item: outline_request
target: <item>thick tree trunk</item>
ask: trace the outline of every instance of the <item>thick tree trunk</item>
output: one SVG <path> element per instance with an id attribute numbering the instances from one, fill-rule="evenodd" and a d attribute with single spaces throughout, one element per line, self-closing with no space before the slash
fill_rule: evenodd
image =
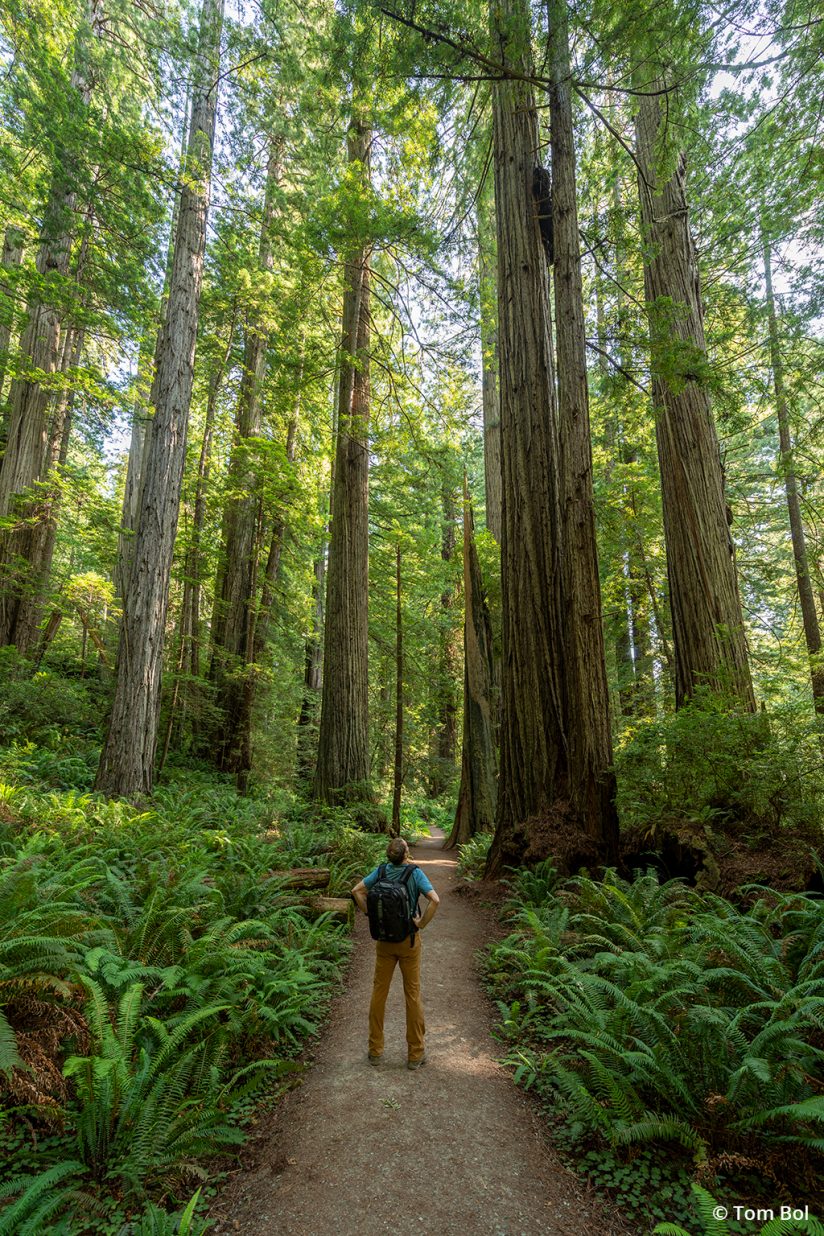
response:
<path id="1" fill-rule="evenodd" d="M 503 631 L 501 751 L 495 837 L 490 852 L 488 874 L 495 877 L 506 864 L 519 864 L 529 852 L 533 828 L 568 801 L 569 788 L 564 723 L 563 613 L 561 583 L 557 405 L 555 396 L 546 264 L 532 188 L 538 148 L 538 126 L 533 91 L 527 81 L 512 79 L 493 83 L 495 186 L 497 233 L 502 478 L 502 583 Z M 496 57 L 526 79 L 532 76 L 530 13 L 525 0 L 505 0 L 490 6 Z"/>
<path id="2" fill-rule="evenodd" d="M 0 537 L 0 645 L 17 641 L 16 625 L 21 599 L 29 587 L 37 585 L 37 563 L 33 569 L 34 581 L 29 578 L 32 521 L 40 498 L 31 490 L 43 479 L 49 466 L 49 409 L 52 404 L 51 383 L 41 381 L 41 374 L 52 375 L 58 370 L 66 350 L 59 307 L 41 299 L 44 290 L 68 278 L 75 225 L 76 201 L 76 174 L 68 152 L 58 147 L 42 228 L 42 237 L 36 261 L 38 287 L 28 306 L 26 322 L 20 342 L 19 374 L 12 383 L 9 400 L 8 432 L 0 473 L 0 516 L 17 515 L 16 521 Z M 75 61 L 70 87 L 85 108 L 90 101 L 93 85 L 91 42 L 101 34 L 104 18 L 102 0 L 89 0 L 75 40 Z"/>
<path id="3" fill-rule="evenodd" d="M 501 538 L 501 493 L 502 479 L 501 466 L 499 368 L 497 311 L 494 197 L 486 192 L 480 198 L 478 204 L 478 239 L 479 261 L 480 325 L 482 356 L 482 410 L 483 416 L 486 526 L 500 545 Z"/>
<path id="4" fill-rule="evenodd" d="M 370 250 L 359 247 L 346 261 L 343 315 L 343 334 L 339 384 L 339 409 L 327 583 L 323 686 L 317 763 L 313 791 L 316 800 L 331 803 L 369 798 L 368 665 L 368 435 L 370 404 L 369 367 L 370 302 Z M 357 118 L 350 124 L 348 157 L 354 173 L 368 184 L 371 136 L 365 124 Z"/>
<path id="5" fill-rule="evenodd" d="M 449 584 L 441 594 L 441 620 L 438 677 L 436 684 L 437 700 L 437 723 L 432 746 L 430 785 L 430 795 L 435 798 L 443 794 L 454 778 L 457 741 L 457 722 L 458 708 L 457 691 L 460 657 L 452 616 L 454 604 L 454 588 Z M 442 530 L 441 557 L 444 563 L 451 564 L 455 547 L 456 495 L 446 486 L 442 492 L 443 525 Z"/>
<path id="6" fill-rule="evenodd" d="M 167 313 L 158 348 L 158 361 L 152 395 L 155 411 L 143 472 L 140 511 L 123 611 L 112 711 L 95 787 L 115 796 L 134 797 L 151 792 L 161 686 L 162 660 L 172 560 L 177 529 L 193 377 L 211 175 L 224 0 L 203 0 L 190 133 L 178 216 Z"/>
<path id="7" fill-rule="evenodd" d="M 567 758 L 569 766 L 569 790 L 574 815 L 605 863 L 617 861 L 618 833 L 609 707 L 595 525 L 583 297 L 576 194 L 576 180 L 566 0 L 549 0 L 551 86 L 549 91 L 553 187 L 555 321 L 556 325 L 561 477 Z"/>
<path id="8" fill-rule="evenodd" d="M 689 227 L 683 155 L 665 185 L 657 182 L 656 147 L 662 127 L 661 95 L 642 95 L 636 120 L 641 215 L 645 238 L 644 277 L 651 346 L 653 389 L 674 642 L 676 707 L 682 706 L 701 686 L 721 692 L 750 711 L 755 708 L 723 479 L 718 440 L 705 381 L 707 365 L 697 259 Z"/>
<path id="9" fill-rule="evenodd" d="M 788 510 L 792 545 L 805 640 L 810 661 L 810 675 L 815 712 L 820 716 L 824 714 L 824 665 L 821 660 L 821 635 L 810 573 L 805 531 L 802 516 L 798 483 L 794 468 L 793 451 L 789 414 L 780 346 L 778 324 L 772 278 L 771 257 L 769 243 L 764 239 L 763 254 L 768 316 L 770 351 L 776 409 L 779 432 L 780 466 L 783 477 Z"/>
<path id="10" fill-rule="evenodd" d="M 395 658 L 395 719 L 392 810 L 390 832 L 397 837 L 400 833 L 402 784 L 403 784 L 403 741 L 404 695 L 403 631 L 402 614 L 402 578 L 401 569 L 402 559 L 400 541 L 396 547 L 396 635 Z"/>
<path id="11" fill-rule="evenodd" d="M 492 630 L 475 542 L 472 508 L 465 480 L 464 485 L 463 551 L 465 615 L 464 630 L 464 695 L 461 780 L 453 829 L 444 847 L 449 848 L 466 843 L 476 832 L 493 830 L 495 814 L 496 776 L 492 703 L 494 672 Z"/>

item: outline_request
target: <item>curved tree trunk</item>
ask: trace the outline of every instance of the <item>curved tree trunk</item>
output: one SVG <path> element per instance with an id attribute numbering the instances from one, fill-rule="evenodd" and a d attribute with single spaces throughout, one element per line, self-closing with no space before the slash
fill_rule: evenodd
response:
<path id="1" fill-rule="evenodd" d="M 644 265 L 645 292 L 650 329 L 653 387 L 674 647 L 676 707 L 683 705 L 699 687 L 708 687 L 735 699 L 749 711 L 755 708 L 724 486 L 719 446 L 706 383 L 706 353 L 696 253 L 689 227 L 683 155 L 666 184 L 657 182 L 656 149 L 663 123 L 660 95 L 641 95 L 636 124 L 640 203 L 645 242 Z"/>
<path id="2" fill-rule="evenodd" d="M 494 150 L 497 233 L 502 478 L 502 583 L 503 629 L 501 751 L 495 835 L 488 860 L 488 874 L 495 877 L 507 863 L 520 863 L 530 846 L 531 823 L 549 816 L 569 794 L 563 695 L 563 616 L 561 586 L 558 433 L 546 265 L 532 190 L 538 147 L 538 124 L 532 87 L 526 81 L 512 79 L 493 83 Z M 526 79 L 532 75 L 530 12 L 525 0 L 502 0 L 490 7 L 497 57 Z"/>
<path id="3" fill-rule="evenodd" d="M 444 848 L 449 848 L 466 843 L 476 832 L 493 830 L 495 814 L 496 776 L 492 704 L 494 673 L 492 629 L 474 537 L 474 520 L 465 478 L 464 483 L 463 553 L 465 612 L 464 633 L 464 693 L 461 780 L 453 828 Z"/>
<path id="4" fill-rule="evenodd" d="M 576 180 L 566 0 L 548 0 L 551 85 L 549 91 L 553 182 L 554 280 L 559 414 L 565 654 L 566 728 L 572 814 L 589 837 L 603 862 L 617 862 L 618 833 L 608 691 L 595 528 L 585 331 L 576 190 Z"/>
<path id="5" fill-rule="evenodd" d="M 339 384 L 339 407 L 328 568 L 321 716 L 313 796 L 321 802 L 358 801 L 369 797 L 368 672 L 368 435 L 370 404 L 369 367 L 370 304 L 370 252 L 361 247 L 346 260 L 342 349 Z M 350 125 L 348 158 L 356 172 L 368 183 L 371 135 L 365 124 L 355 117 Z"/>
<path id="6" fill-rule="evenodd" d="M 224 0 L 203 0 L 191 124 L 176 232 L 167 314 L 160 336 L 157 367 L 152 395 L 155 413 L 143 470 L 139 519 L 125 595 L 112 710 L 96 781 L 96 788 L 113 795 L 132 797 L 151 792 L 161 686 L 162 661 L 171 569 L 178 520 L 193 377 L 211 175 Z"/>

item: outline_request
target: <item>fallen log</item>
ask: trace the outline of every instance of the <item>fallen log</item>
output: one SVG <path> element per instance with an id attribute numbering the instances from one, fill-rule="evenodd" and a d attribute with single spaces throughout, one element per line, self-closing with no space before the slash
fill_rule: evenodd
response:
<path id="1" fill-rule="evenodd" d="M 268 878 L 278 880 L 284 889 L 326 888 L 330 880 L 330 870 L 325 868 L 306 867 L 283 870 L 274 870 L 268 873 Z"/>

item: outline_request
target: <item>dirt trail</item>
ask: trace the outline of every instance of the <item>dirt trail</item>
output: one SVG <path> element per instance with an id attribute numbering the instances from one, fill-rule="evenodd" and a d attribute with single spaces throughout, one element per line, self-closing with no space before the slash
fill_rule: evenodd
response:
<path id="1" fill-rule="evenodd" d="M 397 970 L 387 1006 L 385 1055 L 379 1068 L 366 1062 L 366 1028 L 374 955 L 365 919 L 358 915 L 355 954 L 346 991 L 337 999 L 307 1080 L 287 1097 L 251 1143 L 251 1162 L 231 1180 L 211 1211 L 219 1233 L 241 1232 L 247 1236 L 377 1236 L 425 1227 L 441 1236 L 627 1236 L 627 1226 L 603 1206 L 565 1169 L 547 1145 L 532 1101 L 517 1089 L 495 1058 L 497 1045 L 489 1036 L 490 1009 L 477 980 L 472 958 L 486 937 L 483 916 L 453 890 L 457 880 L 454 852 L 443 852 L 439 837 L 424 842 L 412 852 L 442 897 L 438 915 L 422 934 L 422 981 L 427 1027 L 427 1065 L 415 1073 L 407 1070 L 401 978 Z"/>

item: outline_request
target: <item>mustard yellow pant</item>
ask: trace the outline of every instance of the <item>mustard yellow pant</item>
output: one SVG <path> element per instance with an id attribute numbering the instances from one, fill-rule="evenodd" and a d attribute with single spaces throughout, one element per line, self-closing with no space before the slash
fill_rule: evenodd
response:
<path id="1" fill-rule="evenodd" d="M 376 960 L 372 995 L 369 1014 L 369 1043 L 368 1048 L 370 1055 L 381 1055 L 384 1049 L 384 1022 L 385 1006 L 396 964 L 400 966 L 403 982 L 406 1012 L 406 1034 L 409 1060 L 413 1061 L 421 1058 L 424 1054 L 425 1021 L 421 993 L 420 971 L 421 967 L 421 935 L 417 933 L 412 947 L 408 939 L 399 943 L 376 942 Z"/>

